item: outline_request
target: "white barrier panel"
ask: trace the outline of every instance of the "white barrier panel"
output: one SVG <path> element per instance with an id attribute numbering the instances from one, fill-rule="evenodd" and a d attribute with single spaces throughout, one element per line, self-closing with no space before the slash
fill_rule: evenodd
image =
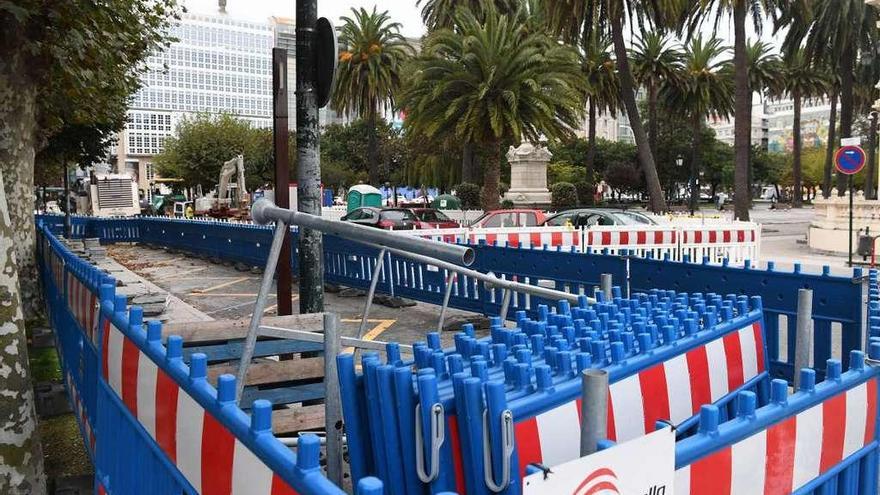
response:
<path id="1" fill-rule="evenodd" d="M 609 254 L 618 254 L 624 249 L 637 256 L 645 256 L 650 255 L 656 258 L 661 258 L 667 254 L 675 260 L 678 251 L 680 235 L 680 228 L 675 226 L 649 226 L 596 226 L 584 231 L 584 248 L 588 247 L 595 251 L 601 251 L 607 249 Z"/>
<path id="2" fill-rule="evenodd" d="M 680 254 L 689 256 L 692 261 L 700 261 L 707 257 L 711 263 L 719 263 L 726 259 L 733 264 L 741 264 L 746 260 L 757 260 L 759 255 L 760 232 L 761 228 L 759 224 L 748 222 L 735 222 L 727 225 L 704 226 L 689 225 L 680 227 L 681 233 L 681 245 Z"/>
<path id="3" fill-rule="evenodd" d="M 581 251 L 583 232 L 577 228 L 564 227 L 557 227 L 492 228 L 472 229 L 463 228 L 455 229 L 439 229 L 404 231 L 397 231 L 425 238 L 443 242 L 455 242 L 476 245 L 482 242 L 491 245 L 537 249 L 561 249 L 567 251 L 574 249 L 579 252 Z"/>

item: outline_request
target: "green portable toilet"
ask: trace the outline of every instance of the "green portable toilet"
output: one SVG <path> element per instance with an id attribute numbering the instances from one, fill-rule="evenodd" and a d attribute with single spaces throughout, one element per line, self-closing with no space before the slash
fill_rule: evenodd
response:
<path id="1" fill-rule="evenodd" d="M 377 188 L 363 184 L 350 187 L 347 196 L 347 213 L 352 211 L 360 207 L 382 207 L 382 194 Z"/>
<path id="2" fill-rule="evenodd" d="M 432 207 L 436 209 L 443 210 L 461 210 L 461 202 L 459 198 L 453 195 L 446 194 L 442 194 L 437 196 L 432 203 Z"/>

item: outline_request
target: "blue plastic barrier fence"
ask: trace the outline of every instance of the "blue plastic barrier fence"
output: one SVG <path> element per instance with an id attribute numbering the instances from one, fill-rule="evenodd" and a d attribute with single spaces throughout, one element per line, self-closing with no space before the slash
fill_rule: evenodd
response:
<path id="1" fill-rule="evenodd" d="M 876 494 L 878 453 L 877 432 L 877 391 L 878 369 L 865 363 L 864 353 L 853 351 L 850 356 L 849 371 L 841 373 L 841 361 L 829 359 L 823 382 L 816 384 L 816 372 L 811 369 L 801 370 L 801 389 L 789 396 L 787 383 L 781 379 L 772 381 L 770 404 L 756 409 L 756 397 L 747 391 L 737 397 L 738 416 L 720 424 L 717 407 L 708 405 L 701 409 L 699 433 L 676 443 L 676 494 L 717 494 L 760 493 L 765 494 L 806 493 Z M 871 349 L 872 359 L 880 358 L 880 345 L 874 344 Z"/>
<path id="2" fill-rule="evenodd" d="M 115 282 L 73 255 L 57 240 L 45 224 L 39 230 L 42 280 L 53 325 L 58 336 L 56 340 L 64 377 L 85 443 L 96 469 L 96 492 L 114 494 L 192 493 L 345 494 L 324 476 L 319 465 L 320 444 L 317 436 L 303 435 L 296 455 L 271 434 L 271 403 L 261 400 L 255 401 L 250 416 L 240 409 L 234 402 L 235 380 L 231 375 L 220 376 L 216 390 L 206 380 L 207 363 L 205 355 L 193 354 L 188 367 L 182 360 L 182 339 L 172 336 L 162 344 L 160 322 L 144 322 L 139 306 L 128 309 L 125 297 L 115 295 Z M 358 494 L 382 494 L 382 483 L 367 477 L 358 484 Z M 95 287 L 100 287 L 101 313 L 92 312 Z"/>

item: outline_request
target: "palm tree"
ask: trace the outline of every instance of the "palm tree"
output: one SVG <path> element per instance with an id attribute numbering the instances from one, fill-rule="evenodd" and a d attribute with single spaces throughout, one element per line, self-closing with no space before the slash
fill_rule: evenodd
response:
<path id="1" fill-rule="evenodd" d="M 764 93 L 778 94 L 782 89 L 783 80 L 781 60 L 774 52 L 772 46 L 761 41 L 755 41 L 746 45 L 746 56 L 748 63 L 748 74 L 750 91 L 760 93 L 763 97 Z M 745 119 L 751 126 L 752 118 L 752 105 L 748 105 L 748 112 L 743 116 L 737 114 L 736 117 Z M 752 184 L 753 172 L 751 155 L 748 164 L 748 184 Z M 751 142 L 751 129 L 750 132 L 750 156 L 752 151 Z M 751 187 L 748 188 L 750 202 L 751 200 Z"/>
<path id="2" fill-rule="evenodd" d="M 669 26 L 678 21 L 687 3 L 686 0 L 657 0 L 650 2 L 635 0 L 545 0 L 546 5 L 547 21 L 552 30 L 563 37 L 567 42 L 578 45 L 594 31 L 610 33 L 616 58 L 621 91 L 621 100 L 629 119 L 637 146 L 639 163 L 645 176 L 650 198 L 649 209 L 655 212 L 662 212 L 667 208 L 654 159 L 636 102 L 636 87 L 629 61 L 625 37 L 624 23 L 628 15 L 641 19 L 645 18 L 659 27 Z"/>
<path id="3" fill-rule="evenodd" d="M 588 119 L 588 141 L 589 145 L 586 158 L 586 167 L 588 171 L 594 170 L 596 151 L 596 124 L 598 112 L 616 112 L 620 95 L 619 82 L 615 69 L 615 63 L 610 51 L 610 39 L 594 31 L 585 42 L 583 48 L 583 71 L 587 79 Z"/>
<path id="4" fill-rule="evenodd" d="M 878 18 L 878 11 L 861 0 L 813 0 L 809 5 L 809 9 L 797 11 L 793 8 L 788 17 L 790 26 L 784 45 L 785 53 L 792 53 L 803 47 L 805 57 L 812 63 L 823 62 L 835 68 L 839 74 L 840 126 L 840 137 L 852 137 L 855 103 L 855 80 L 856 64 L 860 57 L 873 54 L 878 40 L 876 27 Z M 845 187 L 845 178 L 839 173 L 838 178 L 838 193 L 843 196 Z"/>
<path id="5" fill-rule="evenodd" d="M 681 69 L 683 53 L 674 46 L 666 35 L 660 32 L 652 31 L 643 34 L 635 43 L 635 47 L 630 53 L 635 81 L 646 89 L 648 97 L 648 117 L 649 127 L 648 131 L 649 143 L 652 154 L 656 156 L 657 130 L 658 126 L 657 117 L 657 110 L 659 91 L 664 83 L 673 81 Z"/>
<path id="6" fill-rule="evenodd" d="M 839 73 L 835 70 L 825 65 L 825 76 L 828 81 L 828 95 L 830 107 L 825 161 L 823 169 L 823 174 L 822 191 L 823 197 L 827 199 L 831 196 L 831 189 L 833 170 L 833 159 L 834 153 L 837 147 L 837 115 L 840 86 Z"/>
<path id="7" fill-rule="evenodd" d="M 699 34 L 685 47 L 683 68 L 679 77 L 664 84 L 661 90 L 662 96 L 668 108 L 675 109 L 684 113 L 691 123 L 693 136 L 689 186 L 690 192 L 689 206 L 692 214 L 696 210 L 699 193 L 698 177 L 702 160 L 702 131 L 707 117 L 727 117 L 733 109 L 733 86 L 731 78 L 733 71 L 731 60 L 720 59 L 728 50 L 717 37 L 704 40 Z"/>
<path id="8" fill-rule="evenodd" d="M 801 111 L 803 99 L 822 96 L 828 91 L 828 82 L 822 70 L 809 62 L 802 49 L 786 55 L 783 62 L 784 82 L 783 89 L 785 94 L 793 100 L 793 166 L 792 170 L 793 186 L 792 206 L 797 208 L 802 207 L 803 199 L 802 182 L 802 165 L 801 161 L 802 149 L 801 126 Z"/>
<path id="9" fill-rule="evenodd" d="M 457 8 L 467 8 L 479 19 L 483 18 L 485 10 L 493 7 L 501 13 L 513 13 L 520 7 L 520 0 L 417 0 L 416 5 L 422 7 L 421 14 L 423 20 L 429 31 L 446 28 L 453 28 L 455 12 Z"/>
<path id="10" fill-rule="evenodd" d="M 761 33 L 763 18 L 767 15 L 778 21 L 779 6 L 792 5 L 792 9 L 801 8 L 803 0 L 700 0 L 692 3 L 690 15 L 692 33 L 705 17 L 707 12 L 715 12 L 716 23 L 723 17 L 732 14 L 734 29 L 734 53 L 733 62 L 734 68 L 735 100 L 734 145 L 735 160 L 734 179 L 734 216 L 740 220 L 749 220 L 750 196 L 749 167 L 751 150 L 751 121 L 741 117 L 750 114 L 752 102 L 753 89 L 750 85 L 746 25 L 747 17 L 751 14 L 756 32 Z"/>
<path id="11" fill-rule="evenodd" d="M 454 28 L 436 30 L 425 37 L 423 53 L 414 63 L 414 72 L 401 101 L 408 110 L 407 125 L 410 131 L 425 134 L 428 138 L 450 132 L 461 141 L 477 144 L 485 155 L 482 201 L 484 209 L 497 209 L 499 205 L 499 184 L 502 144 L 518 144 L 525 139 L 536 143 L 542 134 L 551 139 L 570 137 L 584 113 L 586 82 L 580 66 L 577 52 L 568 46 L 561 45 L 542 33 L 530 32 L 525 28 L 523 10 L 511 15 L 501 14 L 496 8 L 487 8 L 482 19 L 466 8 L 457 10 L 453 17 Z"/>
<path id="12" fill-rule="evenodd" d="M 369 133 L 367 156 L 370 182 L 376 184 L 380 182 L 378 150 L 376 125 L 380 112 L 393 107 L 395 94 L 399 91 L 404 63 L 412 57 L 413 49 L 399 32 L 400 23 L 391 22 L 387 11 L 378 13 L 374 7 L 372 12 L 352 8 L 353 17 L 342 17 L 343 24 L 339 38 L 341 49 L 334 88 L 332 94 L 332 105 L 336 111 L 349 115 L 358 115 L 368 121 Z"/>

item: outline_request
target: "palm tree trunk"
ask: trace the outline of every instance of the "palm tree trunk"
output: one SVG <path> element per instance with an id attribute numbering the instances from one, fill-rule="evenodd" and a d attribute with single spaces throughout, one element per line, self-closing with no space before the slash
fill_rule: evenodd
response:
<path id="1" fill-rule="evenodd" d="M 801 96 L 800 91 L 796 90 L 792 92 L 793 102 L 793 146 L 794 150 L 793 161 L 793 184 L 792 207 L 797 208 L 802 207 L 803 202 L 802 179 L 802 170 L 801 155 L 802 151 L 801 128 Z"/>
<path id="2" fill-rule="evenodd" d="M 490 142 L 487 151 L 488 151 L 483 174 L 483 187 L 481 193 L 481 201 L 484 211 L 496 210 L 500 208 L 500 162 L 501 158 L 500 145 L 498 142 Z"/>
<path id="3" fill-rule="evenodd" d="M 854 81 L 853 74 L 855 53 L 849 43 L 844 50 L 841 59 L 840 73 L 841 79 L 840 106 L 840 138 L 845 138 L 852 137 L 853 114 L 854 108 Z M 843 196 L 847 188 L 847 177 L 843 174 L 837 174 L 837 187 L 839 196 Z"/>
<path id="4" fill-rule="evenodd" d="M 650 197 L 649 210 L 656 213 L 665 212 L 667 208 L 653 155 L 650 148 L 647 135 L 640 118 L 635 96 L 635 85 L 629 63 L 622 23 L 623 11 L 618 11 L 610 15 L 611 28 L 615 54 L 617 58 L 621 90 L 621 98 L 624 104 L 636 142 L 639 162 L 644 173 L 647 186 Z"/>
<path id="5" fill-rule="evenodd" d="M 823 175 L 823 184 L 822 189 L 823 197 L 827 199 L 831 196 L 831 190 L 833 159 L 834 151 L 836 147 L 837 135 L 836 133 L 837 119 L 838 90 L 836 86 L 832 90 L 830 96 L 830 112 L 828 130 L 828 139 L 826 145 L 826 154 Z"/>
<path id="6" fill-rule="evenodd" d="M 692 117 L 693 120 L 692 125 L 693 136 L 692 147 L 692 153 L 689 182 L 690 186 L 689 209 L 692 215 L 698 209 L 699 191 L 700 187 L 698 182 L 699 172 L 701 168 L 702 152 L 701 154 L 702 136 L 702 116 L 697 114 Z"/>
<path id="7" fill-rule="evenodd" d="M 594 170 L 596 151 L 596 134 L 597 108 L 594 96 L 589 96 L 589 111 L 588 142 L 588 148 L 586 158 L 586 168 L 588 173 Z"/>
<path id="8" fill-rule="evenodd" d="M 746 1 L 735 1 L 734 6 L 734 35 L 735 97 L 734 147 L 735 157 L 734 182 L 734 218 L 745 221 L 749 220 L 750 197 L 749 165 L 751 122 L 745 119 L 751 106 L 751 93 L 749 87 L 746 46 L 746 34 L 745 25 L 747 13 Z"/>
<path id="9" fill-rule="evenodd" d="M 657 142 L 658 126 L 657 117 L 658 95 L 658 89 L 653 83 L 649 83 L 648 90 L 648 101 L 649 123 L 649 144 L 652 155 L 656 157 L 657 151 Z"/>
<path id="10" fill-rule="evenodd" d="M 371 110 L 370 114 L 368 117 L 368 145 L 367 149 L 368 167 L 368 171 L 370 183 L 376 185 L 380 183 L 381 179 L 379 171 L 378 154 L 378 149 L 376 121 L 376 112 Z"/>
<path id="11" fill-rule="evenodd" d="M 471 183 L 475 182 L 474 176 L 475 176 L 473 168 L 474 162 L 474 149 L 472 143 L 465 143 L 463 147 L 462 153 L 461 176 L 461 182 L 466 183 Z"/>

